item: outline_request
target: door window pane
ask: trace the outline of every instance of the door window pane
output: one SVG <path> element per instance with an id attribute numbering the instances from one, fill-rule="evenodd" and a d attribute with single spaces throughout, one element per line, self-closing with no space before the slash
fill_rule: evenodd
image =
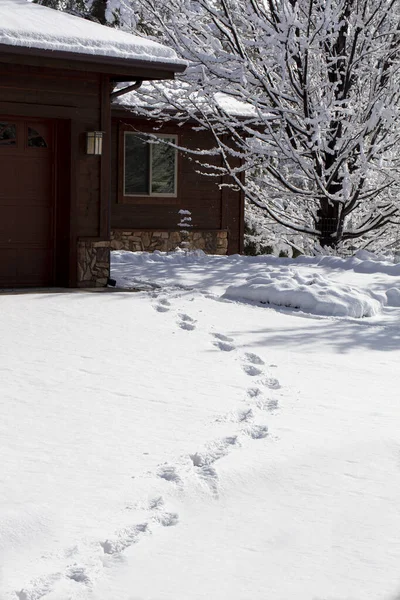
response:
<path id="1" fill-rule="evenodd" d="M 47 148 L 47 144 L 45 140 L 38 131 L 30 127 L 28 127 L 28 147 L 34 147 Z"/>
<path id="2" fill-rule="evenodd" d="M 16 145 L 16 125 L 5 122 L 0 122 L 0 146 L 7 146 Z"/>
<path id="3" fill-rule="evenodd" d="M 124 192 L 126 195 L 149 194 L 149 145 L 140 136 L 135 134 L 125 133 L 125 147 Z"/>
<path id="4" fill-rule="evenodd" d="M 159 143 L 157 144 L 152 144 L 152 170 L 151 193 L 156 194 L 175 194 L 175 164 L 176 150 L 172 147 L 164 143 Z M 174 142 L 174 138 L 163 138 L 164 141 Z"/>

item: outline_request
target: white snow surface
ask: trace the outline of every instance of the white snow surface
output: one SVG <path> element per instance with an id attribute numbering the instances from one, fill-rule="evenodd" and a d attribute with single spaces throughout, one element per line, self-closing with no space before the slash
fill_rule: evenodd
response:
<path id="1" fill-rule="evenodd" d="M 196 112 L 201 110 L 207 113 L 212 112 L 213 108 L 210 105 L 208 97 L 201 91 L 195 89 L 188 83 L 178 79 L 159 82 L 146 82 L 136 91 L 127 93 L 116 98 L 113 103 L 121 105 L 128 109 L 131 108 L 137 111 L 141 109 L 161 110 L 166 108 L 178 112 L 182 110 L 192 111 Z M 258 114 L 254 106 L 243 102 L 234 97 L 222 92 L 217 92 L 214 97 L 216 105 L 232 117 L 245 118 L 257 118 Z"/>
<path id="2" fill-rule="evenodd" d="M 303 256 L 293 260 L 267 255 L 251 257 L 237 255 L 227 256 L 209 256 L 200 251 L 190 253 L 180 252 L 163 253 L 157 251 L 151 254 L 120 251 L 113 253 L 113 265 L 121 287 L 132 287 L 137 283 L 150 281 L 147 272 L 148 265 L 152 264 L 152 273 L 157 272 L 166 286 L 179 280 L 184 268 L 186 284 L 203 288 L 203 269 L 210 270 L 215 274 L 211 280 L 207 278 L 205 287 L 225 298 L 257 302 L 298 309 L 307 313 L 328 316 L 368 317 L 379 313 L 384 306 L 400 306 L 400 265 L 375 259 L 365 260 L 355 257 L 347 259 L 326 256 L 318 258 Z M 389 287 L 386 281 L 379 287 L 379 277 L 369 278 L 356 278 L 357 284 L 349 284 L 354 278 L 344 276 L 346 271 L 393 276 L 386 279 L 393 284 Z"/>
<path id="3" fill-rule="evenodd" d="M 132 35 L 113 28 L 104 26 L 72 15 L 23 0 L 0 0 L 0 43 L 9 45 L 51 50 L 63 51 L 119 58 L 182 64 L 187 64 L 178 58 L 174 50 L 145 38 Z"/>
<path id="4" fill-rule="evenodd" d="M 390 264 L 369 260 L 359 272 L 355 260 L 319 259 L 297 261 L 259 257 L 209 257 L 201 253 L 137 254 L 116 252 L 112 272 L 119 286 L 141 287 L 143 291 L 82 291 L 0 294 L 1 357 L 0 480 L 0 600 L 281 600 L 398 600 L 400 592 L 400 441 L 399 365 L 400 357 L 400 308 L 380 301 L 380 313 L 365 318 L 315 315 L 296 309 L 222 297 L 230 286 L 247 284 L 250 277 L 280 274 L 302 282 L 312 275 L 329 294 L 345 287 L 349 294 L 395 297 L 400 287 L 400 273 L 386 273 Z"/>
<path id="5" fill-rule="evenodd" d="M 347 316 L 360 318 L 372 316 L 380 312 L 382 306 L 381 302 L 353 286 L 337 284 L 333 284 L 326 278 L 318 274 L 302 274 L 293 269 L 285 267 L 271 268 L 261 275 L 254 275 L 248 278 L 244 284 L 229 286 L 223 297 L 235 299 L 251 300 L 263 303 L 295 308 L 315 314 L 338 316 Z M 382 301 L 388 298 L 382 295 Z"/>

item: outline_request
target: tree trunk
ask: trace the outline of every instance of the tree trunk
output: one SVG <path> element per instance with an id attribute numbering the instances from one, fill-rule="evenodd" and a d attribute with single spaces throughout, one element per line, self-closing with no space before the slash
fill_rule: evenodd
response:
<path id="1" fill-rule="evenodd" d="M 91 7 L 90 12 L 91 16 L 92 16 L 102 24 L 105 25 L 106 23 L 106 18 L 107 0 L 94 0 Z"/>
<path id="2" fill-rule="evenodd" d="M 343 228 L 343 220 L 341 216 L 341 212 L 339 209 L 339 205 L 331 203 L 327 200 L 321 200 L 320 207 L 317 213 L 316 229 L 320 232 L 318 238 L 319 242 L 322 247 L 328 247 L 335 248 L 341 240 Z"/>

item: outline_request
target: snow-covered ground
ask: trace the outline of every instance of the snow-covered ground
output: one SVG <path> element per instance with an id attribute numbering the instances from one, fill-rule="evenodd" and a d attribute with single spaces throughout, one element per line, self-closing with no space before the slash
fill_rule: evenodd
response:
<path id="1" fill-rule="evenodd" d="M 120 253 L 114 255 L 113 273 L 119 286 L 144 288 L 142 292 L 79 292 L 0 295 L 1 348 L 0 493 L 0 600 L 304 600 L 397 600 L 400 596 L 400 368 L 400 266 L 363 259 L 290 260 L 269 258 L 209 257 L 202 255 Z M 347 316 L 361 303 L 372 316 Z"/>

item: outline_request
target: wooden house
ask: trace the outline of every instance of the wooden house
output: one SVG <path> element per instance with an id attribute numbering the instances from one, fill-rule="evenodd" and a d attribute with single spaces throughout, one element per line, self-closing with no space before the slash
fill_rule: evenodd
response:
<path id="1" fill-rule="evenodd" d="M 186 241 L 191 249 L 201 249 L 212 254 L 231 254 L 243 252 L 244 198 L 242 191 L 226 184 L 232 183 L 227 176 L 213 177 L 202 174 L 198 161 L 200 156 L 178 150 L 164 144 L 150 143 L 141 134 L 151 134 L 181 148 L 206 152 L 216 146 L 210 131 L 199 131 L 191 121 L 179 126 L 172 120 L 162 124 L 135 112 L 135 92 L 122 97 L 121 103 L 112 107 L 112 137 L 111 236 L 111 248 L 116 249 L 151 251 L 155 250 L 168 251 L 175 249 L 182 242 L 181 211 L 189 211 L 191 220 Z M 207 163 L 222 167 L 221 158 L 205 154 L 203 160 Z"/>
<path id="2" fill-rule="evenodd" d="M 185 69 L 185 63 L 177 58 L 173 51 L 153 42 L 23 0 L 0 0 L 0 287 L 51 286 L 100 286 L 106 284 L 109 273 L 111 165 L 111 93 L 116 83 L 157 79 L 170 79 Z M 113 219 L 120 222 L 117 210 Z M 134 205 L 120 204 L 121 209 Z M 149 225 L 145 219 L 140 226 Z"/>

